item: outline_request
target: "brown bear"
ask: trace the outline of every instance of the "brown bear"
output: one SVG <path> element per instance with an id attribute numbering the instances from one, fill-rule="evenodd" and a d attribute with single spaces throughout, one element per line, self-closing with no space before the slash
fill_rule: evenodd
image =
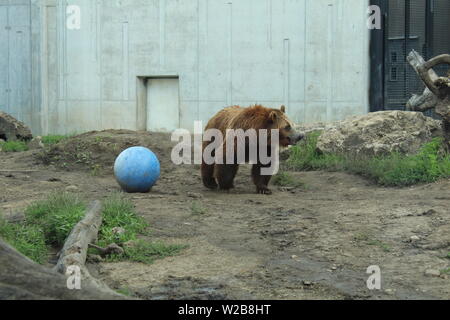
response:
<path id="1" fill-rule="evenodd" d="M 222 148 L 216 150 L 223 150 L 223 155 L 218 157 L 226 157 L 227 150 L 226 143 L 227 130 L 232 129 L 236 130 L 241 129 L 246 132 L 250 129 L 256 130 L 259 139 L 261 129 L 266 129 L 268 133 L 263 139 L 268 139 L 261 141 L 267 142 L 267 155 L 271 157 L 271 129 L 278 130 L 279 136 L 279 145 L 285 147 L 296 144 L 304 136 L 294 130 L 293 124 L 286 115 L 284 106 L 279 109 L 273 109 L 267 108 L 261 105 L 255 105 L 247 108 L 238 106 L 228 107 L 217 113 L 208 123 L 205 130 L 216 129 L 221 132 L 224 140 Z M 233 183 L 240 163 L 236 161 L 231 164 L 225 160 L 221 163 L 214 163 L 210 164 L 206 163 L 204 156 L 205 150 L 215 140 L 211 138 L 211 141 L 204 141 L 202 148 L 202 161 L 201 172 L 203 183 L 207 188 L 214 189 L 218 187 L 222 190 L 228 190 L 234 187 Z M 259 141 L 257 147 L 257 158 L 252 167 L 252 178 L 258 194 L 271 194 L 268 185 L 272 175 L 263 175 L 261 171 L 264 168 L 268 168 L 272 164 L 263 164 L 259 157 L 260 153 L 259 148 Z M 245 162 L 249 163 L 248 154 L 249 140 L 245 139 L 246 157 Z"/>

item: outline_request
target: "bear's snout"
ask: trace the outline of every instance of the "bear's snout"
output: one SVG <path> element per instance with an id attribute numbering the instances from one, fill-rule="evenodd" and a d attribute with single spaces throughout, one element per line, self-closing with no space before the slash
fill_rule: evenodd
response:
<path id="1" fill-rule="evenodd" d="M 296 133 L 289 136 L 288 137 L 289 143 L 290 145 L 294 145 L 305 138 L 305 135 L 301 133 Z"/>

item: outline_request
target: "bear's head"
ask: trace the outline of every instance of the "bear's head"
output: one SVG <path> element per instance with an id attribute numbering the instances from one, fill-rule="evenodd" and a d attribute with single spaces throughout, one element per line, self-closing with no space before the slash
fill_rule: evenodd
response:
<path id="1" fill-rule="evenodd" d="M 285 147 L 292 145 L 294 145 L 298 142 L 304 138 L 304 135 L 294 129 L 294 125 L 292 121 L 287 117 L 286 113 L 286 109 L 284 105 L 282 105 L 280 110 L 276 109 L 272 109 L 269 116 L 270 129 L 279 129 L 279 140 L 280 146 Z"/>

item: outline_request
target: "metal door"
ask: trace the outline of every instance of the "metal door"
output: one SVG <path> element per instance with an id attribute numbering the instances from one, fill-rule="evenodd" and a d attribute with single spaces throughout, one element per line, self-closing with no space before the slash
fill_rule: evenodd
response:
<path id="1" fill-rule="evenodd" d="M 179 99 L 179 78 L 150 78 L 147 82 L 147 130 L 157 132 L 170 132 L 179 128 L 180 124 Z"/>

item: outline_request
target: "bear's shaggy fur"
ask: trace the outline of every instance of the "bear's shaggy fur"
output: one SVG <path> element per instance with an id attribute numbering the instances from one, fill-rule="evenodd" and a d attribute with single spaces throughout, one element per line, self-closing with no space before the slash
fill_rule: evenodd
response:
<path id="1" fill-rule="evenodd" d="M 294 144 L 300 140 L 303 136 L 294 131 L 293 124 L 286 115 L 284 106 L 279 109 L 271 109 L 260 105 L 256 105 L 246 108 L 235 106 L 226 108 L 217 113 L 208 123 L 205 130 L 212 129 L 216 129 L 220 130 L 225 140 L 223 144 L 224 158 L 226 158 L 226 134 L 228 129 L 241 129 L 245 131 L 252 129 L 258 130 L 263 129 L 268 129 L 268 155 L 270 158 L 271 144 L 270 130 L 275 129 L 279 129 L 279 145 L 283 147 Z M 226 164 L 225 160 L 222 164 L 208 164 L 202 159 L 201 171 L 203 184 L 210 189 L 215 189 L 218 187 L 223 190 L 228 190 L 234 187 L 233 182 L 238 170 L 239 164 Z M 261 164 L 258 159 L 258 163 L 253 165 L 252 172 L 253 181 L 256 186 L 257 193 L 264 194 L 272 194 L 268 187 L 271 175 L 261 175 L 261 168 L 270 167 L 271 164 L 265 165 Z M 215 140 L 203 142 L 203 151 Z"/>

